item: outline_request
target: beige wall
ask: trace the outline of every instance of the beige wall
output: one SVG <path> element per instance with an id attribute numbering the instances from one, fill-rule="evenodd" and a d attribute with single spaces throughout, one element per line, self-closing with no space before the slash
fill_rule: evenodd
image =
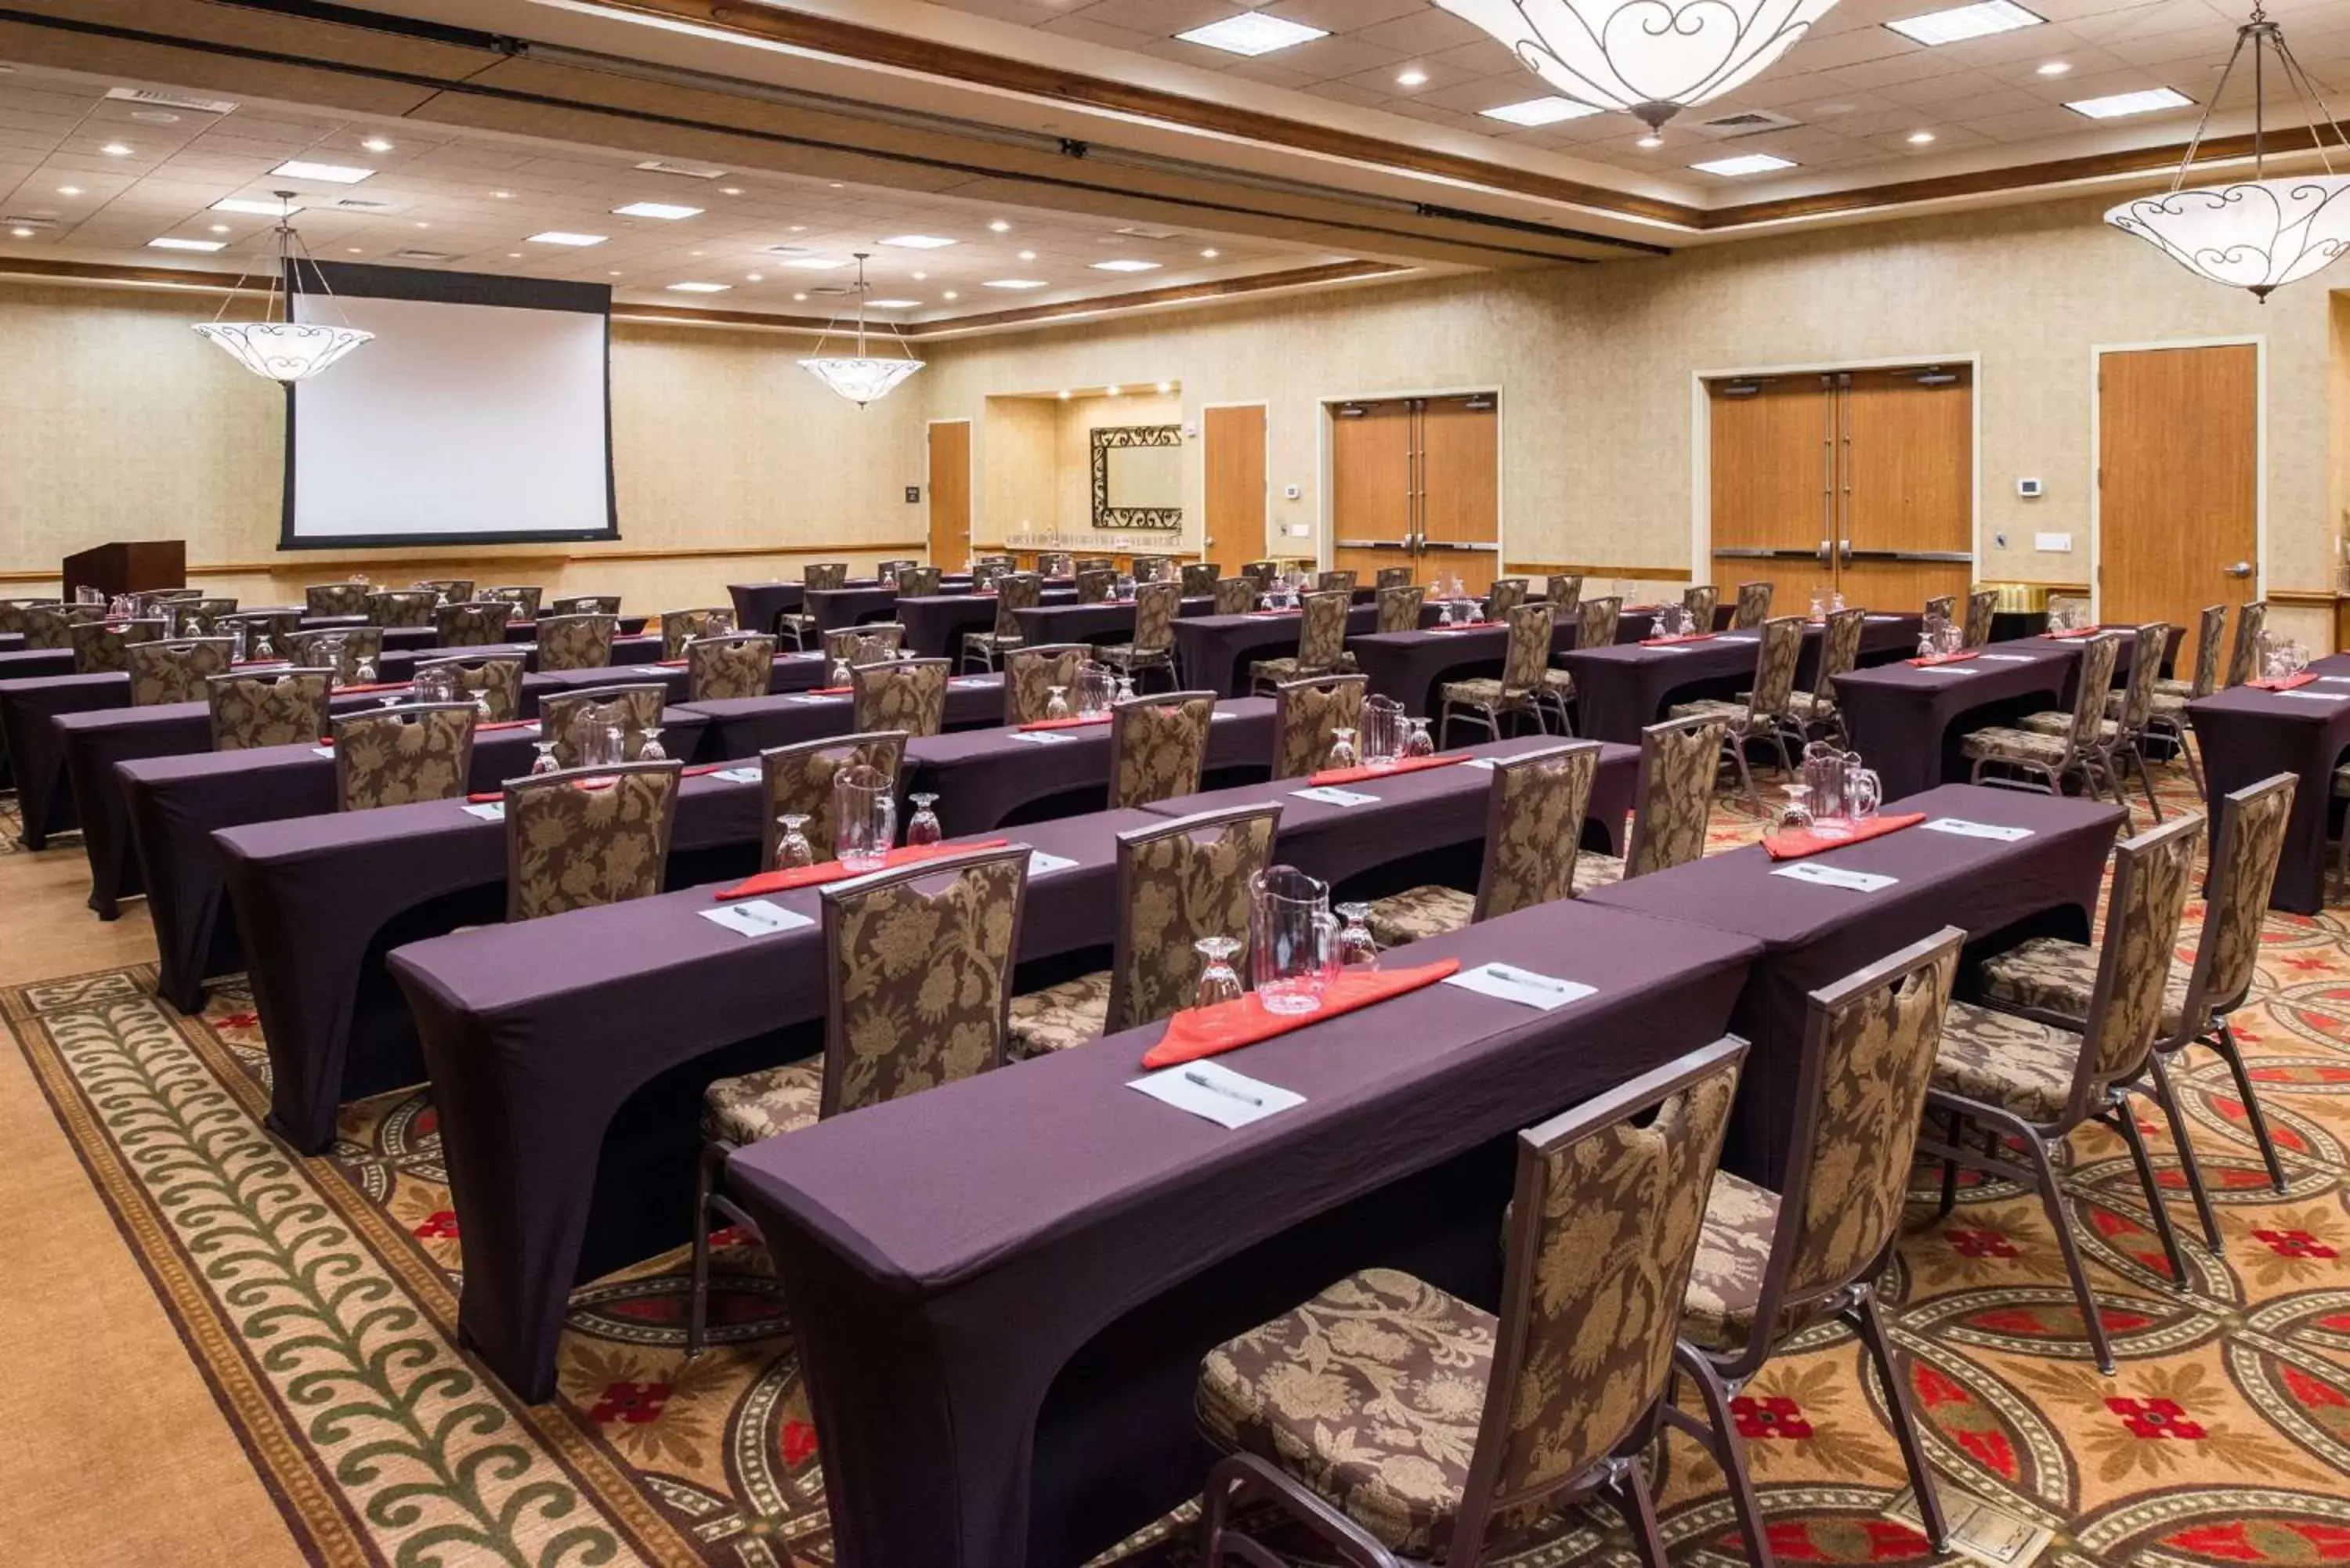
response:
<path id="1" fill-rule="evenodd" d="M 783 335 L 615 323 L 612 364 L 614 469 L 623 537 L 619 544 L 439 550 L 278 553 L 283 396 L 190 333 L 187 323 L 211 315 L 212 297 L 147 290 L 0 285 L 0 344 L 8 345 L 11 367 L 0 414 L 0 573 L 34 575 L 0 584 L 0 593 L 51 587 L 62 555 L 115 538 L 182 537 L 203 583 L 255 603 L 286 597 L 296 585 L 361 569 L 380 581 L 404 580 L 429 565 L 432 574 L 540 583 L 563 591 L 619 591 L 638 609 L 723 600 L 723 583 L 798 571 L 806 545 L 868 545 L 840 553 L 863 563 L 926 535 L 926 512 L 903 501 L 903 486 L 925 482 L 924 431 L 919 404 L 904 396 L 861 410 L 834 396 L 794 364 L 806 341 Z M 698 556 L 712 548 L 754 554 Z"/>
<path id="2" fill-rule="evenodd" d="M 974 540 L 1026 548 L 1057 534 L 1073 548 L 1170 548 L 1183 531 L 1093 531 L 1091 524 L 1091 432 L 1097 428 L 1179 423 L 1184 413 L 1180 392 L 1059 397 L 1055 394 L 1010 393 L 992 389 L 983 395 L 984 417 L 977 427 L 978 463 L 983 474 L 983 504 L 974 519 Z M 1187 480 L 1187 513 L 1197 509 L 1196 474 Z"/>

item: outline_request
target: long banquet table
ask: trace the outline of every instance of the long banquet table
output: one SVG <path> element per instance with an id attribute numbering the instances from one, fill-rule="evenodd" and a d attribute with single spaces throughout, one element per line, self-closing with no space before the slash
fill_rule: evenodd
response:
<path id="1" fill-rule="evenodd" d="M 1888 797 L 1914 794 L 1969 771 L 1958 750 L 1964 733 L 2064 704 L 2078 675 L 2079 648 L 2074 643 L 2034 638 L 1987 646 L 1972 659 L 1920 668 L 1902 659 L 1836 677 L 1836 702 L 1853 748 L 1875 769 Z"/>
<path id="2" fill-rule="evenodd" d="M 1548 1012 L 1440 984 L 1222 1056 L 1220 1064 L 1304 1095 L 1304 1103 L 1232 1131 L 1128 1090 L 1158 1024 L 831 1120 L 739 1151 L 728 1164 L 774 1254 L 823 1439 L 835 1554 L 843 1567 L 1000 1568 L 1079 1561 L 1196 1491 L 1209 1457 L 1194 1430 L 1191 1394 L 1204 1351 L 1362 1266 L 1405 1267 L 1491 1308 L 1498 1293 L 1498 1235 L 1514 1133 L 1719 1037 L 1756 943 L 1573 901 L 1539 907 L 1396 951 L 1393 963 L 1505 961 L 1596 986 L 1596 994 Z"/>
<path id="3" fill-rule="evenodd" d="M 1372 692 L 1386 695 L 1402 703 L 1408 715 L 1433 716 L 1440 711 L 1438 688 L 1443 681 L 1502 674 L 1507 650 L 1507 625 L 1480 625 L 1451 629 L 1438 625 L 1407 632 L 1376 633 L 1347 639 L 1346 649 L 1353 655 Z M 1572 618 L 1554 625 L 1551 649 L 1553 657 L 1576 646 L 1580 628 Z M 1618 618 L 1618 641 L 1634 640 L 1645 635 L 1650 621 L 1645 615 L 1628 615 Z"/>
<path id="4" fill-rule="evenodd" d="M 805 599 L 803 583 L 777 581 L 728 585 L 728 592 L 734 610 L 736 625 L 744 630 L 767 633 L 774 632 L 779 615 L 801 610 Z"/>
<path id="5" fill-rule="evenodd" d="M 1178 672 L 1186 687 L 1214 691 L 1225 696 L 1246 695 L 1250 687 L 1249 663 L 1295 653 L 1302 613 L 1295 610 L 1259 610 L 1238 614 L 1183 616 L 1173 623 Z M 1349 639 L 1375 632 L 1378 623 L 1377 605 L 1356 604 L 1349 608 L 1345 633 Z M 1433 618 L 1434 607 L 1423 606 L 1423 622 Z"/>
<path id="6" fill-rule="evenodd" d="M 2295 797 L 2270 900 L 2272 908 L 2313 916 L 2324 909 L 2329 821 L 2334 817 L 2333 774 L 2350 747 L 2350 656 L 2336 654 L 2312 661 L 2317 680 L 2291 691 L 2274 691 L 2244 685 L 2223 690 L 2188 704 L 2214 816 L 2221 796 L 2282 772 L 2297 775 Z"/>
<path id="7" fill-rule="evenodd" d="M 1556 656 L 1554 662 L 1570 671 L 1575 683 L 1575 728 L 1577 735 L 1637 744 L 1641 729 L 1659 721 L 1669 701 L 1703 695 L 1726 695 L 1751 685 L 1759 654 L 1760 630 L 1717 632 L 1700 640 L 1668 644 L 1621 641 L 1607 649 L 1573 649 Z M 1896 657 L 1915 649 L 1921 616 L 1872 613 L 1864 623 L 1860 657 L 1864 664 Z M 1806 689 L 1817 664 L 1824 628 L 1807 625 L 1797 680 Z"/>
<path id="8" fill-rule="evenodd" d="M 1731 1025 L 1753 1045 L 1723 1157 L 1725 1167 L 1778 1190 L 1783 1178 L 1807 994 L 1946 926 L 1960 926 L 1981 951 L 2002 948 L 2036 934 L 2087 940 L 2106 859 L 2126 813 L 2109 804 L 1951 784 L 1890 803 L 1885 811 L 2029 829 L 2030 836 L 2011 843 L 1912 827 L 1810 857 L 1811 863 L 1897 877 L 1894 884 L 1866 893 L 1781 877 L 1761 846 L 1751 846 L 1586 893 L 1581 901 L 1752 938 L 1762 945 Z"/>
<path id="9" fill-rule="evenodd" d="M 853 698 L 811 689 L 775 692 L 762 698 L 714 700 L 680 704 L 706 720 L 697 757 L 701 760 L 751 758 L 766 749 L 851 732 L 853 725 Z M 952 677 L 946 694 L 942 722 L 949 731 L 1000 725 L 1004 700 L 1000 674 Z"/>
<path id="10" fill-rule="evenodd" d="M 964 635 L 993 630 L 996 617 L 997 596 L 993 593 L 941 593 L 937 595 L 901 597 L 896 600 L 896 618 L 905 628 L 904 644 L 923 657 L 950 657 L 960 662 Z M 1069 587 L 1045 587 L 1039 603 L 1049 606 L 1075 602 L 1076 590 Z"/>

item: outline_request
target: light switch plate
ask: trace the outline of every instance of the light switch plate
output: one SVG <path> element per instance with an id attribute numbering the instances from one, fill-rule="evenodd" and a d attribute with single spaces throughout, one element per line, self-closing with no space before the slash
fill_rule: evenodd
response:
<path id="1" fill-rule="evenodd" d="M 1285 531 L 1289 536 L 1300 538 L 1310 537 L 1313 525 L 1310 524 L 1292 524 L 1286 525 Z"/>
<path id="2" fill-rule="evenodd" d="M 2073 535 L 2068 532 L 2037 532 L 2034 535 L 2034 548 L 2041 552 L 2069 553 L 2073 550 Z"/>
<path id="3" fill-rule="evenodd" d="M 1302 489 L 1298 484 L 1292 483 L 1284 486 L 1283 493 L 1285 499 L 1295 501 L 1302 498 Z"/>

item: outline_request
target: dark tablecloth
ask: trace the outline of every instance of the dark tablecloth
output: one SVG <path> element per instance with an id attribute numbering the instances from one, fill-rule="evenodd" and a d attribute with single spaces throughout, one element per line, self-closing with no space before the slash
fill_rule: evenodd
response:
<path id="1" fill-rule="evenodd" d="M 1136 607 L 1128 601 L 1104 601 L 1080 605 L 1072 598 L 1069 602 L 1044 604 L 1014 612 L 1025 641 L 1032 644 L 1129 642 L 1133 639 Z M 1205 616 L 1213 610 L 1213 597 L 1188 597 L 1180 600 L 1180 617 Z"/>
<path id="2" fill-rule="evenodd" d="M 1464 1256 L 1475 1278 L 1493 1279 L 1511 1135 L 1720 1036 L 1754 944 L 1575 902 L 1544 906 L 1399 950 L 1394 961 L 1508 961 L 1597 986 L 1597 994 L 1548 1013 L 1440 984 L 1221 1057 L 1222 1065 L 1304 1095 L 1305 1103 L 1234 1131 L 1128 1090 L 1159 1024 L 859 1112 L 744 1149 L 729 1161 L 729 1185 L 747 1198 L 775 1258 L 823 1440 L 835 1551 L 842 1567 L 1003 1568 L 1078 1561 L 1196 1490 L 1202 1462 L 1190 1397 L 1205 1350 L 1358 1267 Z M 1445 1201 L 1411 1200 L 1464 1167 L 1487 1179 L 1454 1177 Z"/>
<path id="3" fill-rule="evenodd" d="M 698 756 L 700 760 L 754 758 L 762 750 L 852 732 L 854 701 L 848 696 L 821 696 L 801 691 L 754 699 L 728 700 L 683 704 L 707 720 Z M 955 677 L 949 685 L 943 720 L 950 731 L 1000 725 L 1004 703 L 1000 674 Z"/>
<path id="4" fill-rule="evenodd" d="M 2126 814 L 2111 805 L 1954 784 L 1891 803 L 1885 810 L 2031 828 L 2033 836 L 2011 844 L 1911 828 L 1811 857 L 1825 865 L 1897 877 L 1897 884 L 1866 894 L 1773 876 L 1775 866 L 1755 845 L 1589 892 L 1582 901 L 1750 936 L 1762 942 L 1766 953 L 1753 967 L 1731 1026 L 1753 1044 L 1724 1157 L 1725 1167 L 1778 1190 L 1783 1180 L 1807 995 L 1950 924 L 1960 927 L 1986 951 L 2042 933 L 2086 940 L 2106 859 Z"/>
<path id="5" fill-rule="evenodd" d="M 527 674 L 524 680 L 523 711 L 534 717 L 543 698 L 549 693 L 618 685 L 639 685 L 659 682 L 667 688 L 671 705 L 685 703 L 689 691 L 689 672 L 682 663 L 646 662 L 601 668 Z M 826 666 L 819 651 L 777 653 L 771 663 L 770 693 L 803 692 L 820 685 L 826 677 Z"/>
<path id="6" fill-rule="evenodd" d="M 1409 715 L 1433 717 L 1441 711 L 1437 691 L 1440 682 L 1502 674 L 1508 644 L 1506 626 L 1449 631 L 1433 628 L 1401 633 L 1374 633 L 1347 639 L 1346 648 L 1353 654 L 1372 692 L 1387 695 L 1402 703 Z M 1580 628 L 1571 620 L 1553 626 L 1552 652 L 1555 657 L 1577 646 Z M 1624 636 L 1637 638 L 1646 628 L 1646 618 L 1636 618 L 1619 629 Z"/>
<path id="7" fill-rule="evenodd" d="M 805 611 L 813 617 L 819 630 L 831 630 L 868 621 L 885 621 L 893 618 L 898 596 L 896 588 L 869 578 L 851 581 L 838 589 L 807 589 L 804 596 Z"/>
<path id="8" fill-rule="evenodd" d="M 69 655 L 66 673 L 0 681 L 0 735 L 4 735 L 18 797 L 19 841 L 29 849 L 45 849 L 53 836 L 73 829 L 77 824 L 61 741 L 51 720 L 59 714 L 129 706 L 129 676 L 122 673 L 72 675 Z"/>
<path id="9" fill-rule="evenodd" d="M 113 769 L 160 952 L 158 992 L 187 1013 L 203 1006 L 204 978 L 276 961 L 306 964 L 328 951 L 335 920 L 381 923 L 375 884 L 360 880 L 343 885 L 333 913 L 320 926 L 291 925 L 279 929 L 267 953 L 240 941 L 237 925 L 221 919 L 225 868 L 213 832 L 223 827 L 337 814 L 333 761 L 308 745 L 150 757 L 121 763 Z M 468 789 L 484 792 L 527 773 L 540 732 L 535 728 L 491 732 L 477 737 Z M 701 717 L 671 709 L 663 741 L 682 752 L 697 742 Z M 503 885 L 504 861 L 501 850 L 495 877 Z"/>
<path id="10" fill-rule="evenodd" d="M 1705 641 L 1669 645 L 1622 642 L 1603 650 L 1576 649 L 1556 656 L 1554 662 L 1572 672 L 1575 684 L 1575 732 L 1579 736 L 1637 744 L 1642 729 L 1662 719 L 1669 703 L 1750 690 L 1759 652 L 1760 631 L 1721 633 Z M 1871 615 L 1864 624 L 1860 659 L 1864 665 L 1914 653 L 1920 616 Z M 1807 689 L 1816 670 L 1823 628 L 1807 626 L 1797 680 Z"/>
<path id="11" fill-rule="evenodd" d="M 734 609 L 736 625 L 745 631 L 774 632 L 779 614 L 800 611 L 804 601 L 804 584 L 796 582 L 773 581 L 729 585 L 728 591 Z"/>
<path id="12" fill-rule="evenodd" d="M 1181 680 L 1187 688 L 1214 691 L 1224 696 L 1247 695 L 1250 682 L 1249 664 L 1253 661 L 1295 654 L 1299 636 L 1300 612 L 1185 616 L 1176 621 L 1174 628 L 1177 659 Z M 1378 622 L 1376 605 L 1357 604 L 1349 608 L 1347 626 L 1347 639 L 1375 632 Z M 1433 610 L 1424 606 L 1423 621 L 1432 618 Z"/>
<path id="13" fill-rule="evenodd" d="M 896 601 L 897 620 L 905 628 L 904 643 L 923 657 L 950 657 L 960 662 L 964 635 L 993 630 L 996 614 L 995 594 L 942 593 L 931 596 L 902 597 Z M 1074 587 L 1045 587 L 1039 601 L 1045 606 L 1075 602 Z"/>
<path id="14" fill-rule="evenodd" d="M 1986 647 L 1977 659 L 1920 669 L 1900 659 L 1837 678 L 1835 697 L 1854 748 L 1878 774 L 1887 797 L 1914 794 L 1970 771 L 1958 749 L 1965 733 L 2064 705 L 2078 670 L 2078 645 L 2037 638 Z"/>
<path id="15" fill-rule="evenodd" d="M 1037 817 L 1100 811 L 1113 771 L 1107 723 L 1045 732 L 1050 739 L 1022 738 L 1019 731 L 995 727 L 913 740 L 908 747 L 909 789 L 939 794 L 936 809 L 946 833 L 959 836 Z M 1270 699 L 1238 699 L 1222 701 L 1212 724 L 1204 769 L 1210 774 L 1246 768 L 1269 773 L 1273 745 L 1273 704 Z"/>
<path id="16" fill-rule="evenodd" d="M 26 643 L 26 633 L 0 633 L 0 654 L 24 650 Z"/>
<path id="17" fill-rule="evenodd" d="M 2190 702 L 2187 710 L 2196 732 L 2214 824 L 2221 796 L 2280 773 L 2294 774 L 2299 782 L 2270 902 L 2271 907 L 2309 916 L 2324 911 L 2329 819 L 2333 812 L 2333 773 L 2350 748 L 2350 657 L 2335 655 L 2312 662 L 2321 680 L 2286 694 L 2241 685 Z M 2343 700 L 2318 701 L 2321 695 Z"/>

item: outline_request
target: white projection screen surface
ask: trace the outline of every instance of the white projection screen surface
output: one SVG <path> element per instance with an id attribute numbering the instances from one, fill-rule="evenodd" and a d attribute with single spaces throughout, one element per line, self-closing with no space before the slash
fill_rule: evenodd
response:
<path id="1" fill-rule="evenodd" d="M 609 289 L 595 286 L 330 263 L 322 268 L 335 299 L 317 294 L 314 279 L 296 299 L 296 319 L 358 326 L 377 335 L 310 380 L 296 383 L 289 397 L 283 548 L 617 538 L 610 463 L 608 377 Z"/>

